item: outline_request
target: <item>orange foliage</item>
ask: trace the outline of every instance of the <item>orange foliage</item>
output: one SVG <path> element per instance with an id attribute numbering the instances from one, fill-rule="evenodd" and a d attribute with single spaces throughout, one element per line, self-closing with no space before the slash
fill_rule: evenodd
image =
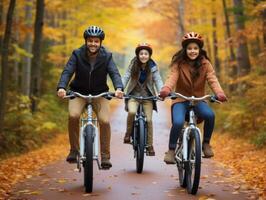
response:
<path id="1" fill-rule="evenodd" d="M 233 168 L 234 174 L 239 176 L 235 176 L 235 182 L 240 184 L 239 175 L 248 183 L 249 187 L 257 189 L 260 197 L 265 200 L 266 196 L 266 167 L 265 169 L 266 163 L 266 159 L 265 157 L 266 153 L 266 149 L 259 150 L 245 140 L 243 139 L 232 139 L 232 137 L 224 134 L 220 135 L 216 134 L 212 140 L 213 148 L 214 146 L 215 155 L 214 159 L 224 164 L 228 167 Z"/>

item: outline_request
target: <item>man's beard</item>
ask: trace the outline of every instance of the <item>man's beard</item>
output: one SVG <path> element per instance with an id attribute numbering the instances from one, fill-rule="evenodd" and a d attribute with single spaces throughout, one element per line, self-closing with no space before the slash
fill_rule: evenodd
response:
<path id="1" fill-rule="evenodd" d="M 91 52 L 89 46 L 86 45 L 87 52 L 91 55 L 94 55 L 98 53 L 99 51 L 101 46 L 98 47 L 95 52 Z"/>

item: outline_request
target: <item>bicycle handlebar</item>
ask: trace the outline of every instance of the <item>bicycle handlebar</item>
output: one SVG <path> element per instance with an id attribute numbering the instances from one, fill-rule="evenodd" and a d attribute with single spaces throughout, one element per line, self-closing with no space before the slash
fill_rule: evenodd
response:
<path id="1" fill-rule="evenodd" d="M 141 96 L 129 95 L 124 95 L 124 99 L 131 99 L 132 98 L 138 100 L 155 100 L 153 101 L 161 100 L 162 102 L 162 99 L 160 97 L 156 96 L 151 96 L 145 97 Z"/>
<path id="2" fill-rule="evenodd" d="M 101 97 L 103 97 L 107 99 L 111 99 L 115 96 L 114 93 L 110 92 L 104 92 L 97 95 L 93 95 L 89 94 L 90 95 L 84 95 L 77 92 L 71 91 L 70 90 L 69 94 L 64 97 L 64 98 L 68 98 L 72 99 L 70 98 L 80 97 L 86 99 L 93 99 Z"/>
<path id="3" fill-rule="evenodd" d="M 211 102 L 223 103 L 220 101 L 216 99 L 218 98 L 214 95 L 206 95 L 202 97 L 193 97 L 195 96 L 188 97 L 183 95 L 179 93 L 171 93 L 169 97 L 172 99 L 175 99 L 179 97 L 189 101 L 198 101 L 209 100 Z"/>

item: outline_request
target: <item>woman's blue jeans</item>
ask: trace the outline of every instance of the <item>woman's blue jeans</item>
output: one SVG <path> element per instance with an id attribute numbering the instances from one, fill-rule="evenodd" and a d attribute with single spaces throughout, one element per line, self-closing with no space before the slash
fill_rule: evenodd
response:
<path id="1" fill-rule="evenodd" d="M 189 102 L 187 101 L 185 102 L 175 103 L 172 107 L 172 127 L 170 132 L 169 145 L 169 149 L 175 150 L 174 149 L 176 148 L 177 140 L 182 129 L 185 121 L 185 117 L 187 112 L 189 108 Z M 204 131 L 203 142 L 209 143 L 211 138 L 214 127 L 215 119 L 215 115 L 211 108 L 210 108 L 206 102 L 202 101 L 198 102 L 194 108 L 195 113 L 197 117 L 203 119 L 204 121 Z"/>

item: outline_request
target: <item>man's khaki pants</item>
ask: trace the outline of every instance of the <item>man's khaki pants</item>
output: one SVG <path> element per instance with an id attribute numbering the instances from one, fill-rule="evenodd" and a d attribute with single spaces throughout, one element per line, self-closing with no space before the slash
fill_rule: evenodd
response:
<path id="1" fill-rule="evenodd" d="M 153 144 L 153 130 L 152 119 L 153 105 L 152 101 L 150 101 L 146 100 L 148 101 L 144 101 L 143 105 L 144 113 L 145 113 L 148 127 L 148 130 L 147 145 L 150 145 L 149 146 Z M 136 112 L 137 112 L 138 106 L 139 105 L 138 101 L 134 99 L 130 99 L 128 102 L 128 110 L 127 125 L 127 129 L 126 134 L 127 136 L 131 135 L 133 124 Z"/>
<path id="2" fill-rule="evenodd" d="M 109 104 L 108 100 L 102 97 L 97 99 L 93 99 L 92 107 L 97 117 L 100 128 L 100 142 L 101 154 L 102 158 L 105 158 L 110 159 L 110 147 L 111 133 L 109 119 L 109 110 L 110 112 Z M 79 150 L 79 126 L 80 116 L 82 113 L 86 104 L 86 100 L 76 97 L 76 98 L 69 100 L 69 121 L 68 126 L 69 134 L 70 146 L 71 150 Z"/>

